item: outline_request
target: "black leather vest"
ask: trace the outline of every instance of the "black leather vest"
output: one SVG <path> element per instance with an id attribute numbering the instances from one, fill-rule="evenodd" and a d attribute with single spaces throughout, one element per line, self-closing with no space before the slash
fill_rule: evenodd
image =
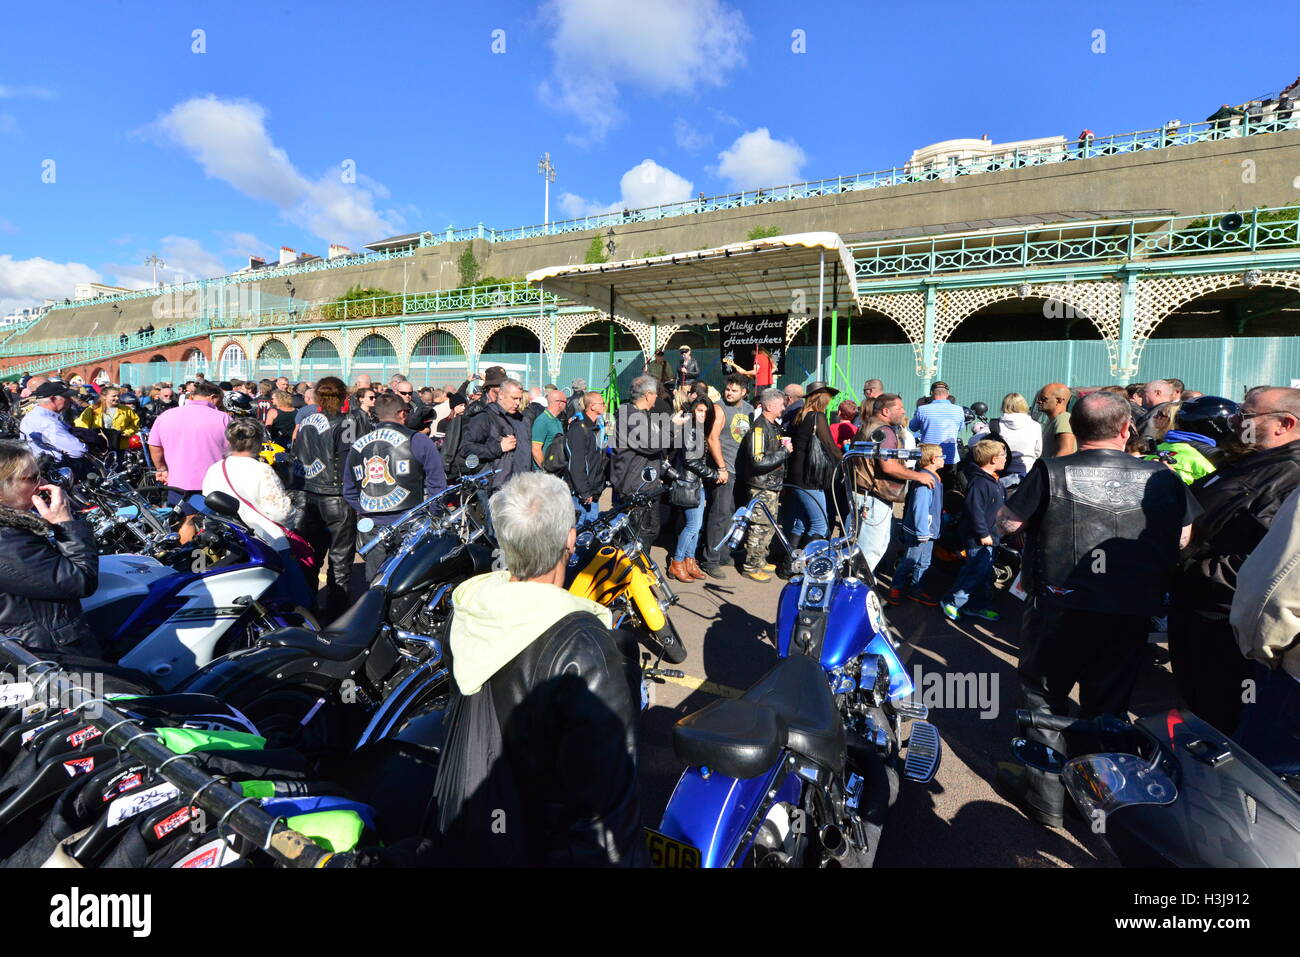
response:
<path id="1" fill-rule="evenodd" d="M 1178 541 L 1187 503 L 1180 478 L 1163 464 L 1134 458 L 1118 450 L 1100 449 L 1040 460 L 1046 472 L 1048 501 L 1040 523 L 1029 532 L 1026 569 L 1033 591 L 1054 605 L 1115 614 L 1157 614 L 1178 552 Z"/>
<path id="2" fill-rule="evenodd" d="M 353 443 L 349 461 L 359 488 L 359 498 L 363 513 L 370 515 L 405 511 L 423 500 L 424 472 L 422 464 L 412 453 L 412 436 L 418 433 L 408 427 L 390 422 L 381 422 L 375 429 Z"/>
<path id="3" fill-rule="evenodd" d="M 305 490 L 314 494 L 342 495 L 342 470 L 349 444 L 367 432 L 368 428 L 353 413 L 342 413 L 329 417 L 318 409 L 299 424 L 297 437 L 293 444 L 293 454 L 303 468 Z"/>

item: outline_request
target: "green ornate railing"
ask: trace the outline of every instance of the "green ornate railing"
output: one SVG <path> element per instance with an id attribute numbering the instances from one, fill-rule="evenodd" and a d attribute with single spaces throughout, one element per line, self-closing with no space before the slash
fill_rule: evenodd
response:
<path id="1" fill-rule="evenodd" d="M 902 167 L 714 196 L 611 213 L 507 229 L 494 229 L 481 223 L 471 227 L 448 227 L 442 232 L 422 232 L 411 247 L 356 256 L 317 260 L 305 264 L 266 268 L 252 272 L 118 294 L 56 305 L 49 311 L 172 294 L 201 295 L 214 288 L 408 257 L 418 248 L 478 239 L 494 243 L 615 226 L 747 207 L 757 205 L 926 182 L 951 180 L 957 177 L 1212 141 L 1300 129 L 1300 114 L 1275 112 L 1241 117 L 1229 122 L 1200 122 L 1093 138 L 1087 141 L 1013 150 L 936 166 Z"/>
<path id="2" fill-rule="evenodd" d="M 213 318 L 214 328 L 247 328 L 305 323 L 348 322 L 372 318 L 384 318 L 444 312 L 457 312 L 511 308 L 542 303 L 556 305 L 559 298 L 521 281 L 502 284 L 420 292 L 341 301 L 288 303 L 265 309 Z"/>
<path id="3" fill-rule="evenodd" d="M 209 333 L 213 328 L 210 320 L 205 317 L 185 322 L 170 324 L 150 334 L 112 335 L 93 337 L 75 337 L 16 344 L 0 345 L 0 356 L 20 356 L 33 358 L 33 366 L 50 367 L 72 365 L 118 354 L 159 347 Z"/>
<path id="4" fill-rule="evenodd" d="M 928 275 L 990 269 L 1010 269 L 1068 263 L 1135 260 L 1216 252 L 1250 252 L 1300 246 L 1300 206 L 1259 208 L 1241 213 L 1170 217 L 1147 217 L 1073 225 L 1067 224 L 983 232 L 970 235 L 852 244 L 858 282 L 912 275 Z M 1222 222 L 1229 214 L 1241 217 L 1240 226 L 1224 230 Z"/>

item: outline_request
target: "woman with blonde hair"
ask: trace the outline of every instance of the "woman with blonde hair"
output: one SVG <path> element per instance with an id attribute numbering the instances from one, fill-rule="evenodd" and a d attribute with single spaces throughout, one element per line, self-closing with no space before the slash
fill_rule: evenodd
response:
<path id="1" fill-rule="evenodd" d="M 1006 474 L 1026 475 L 1043 453 L 1043 441 L 1042 426 L 1030 416 L 1028 402 L 1022 394 L 1013 392 L 1006 395 L 1002 403 L 1002 416 L 989 421 L 989 432 L 1004 441 L 1010 452 L 1005 470 Z"/>
<path id="2" fill-rule="evenodd" d="M 115 386 L 105 386 L 96 402 L 86 407 L 73 423 L 79 427 L 103 432 L 110 449 L 125 450 L 128 446 L 129 437 L 140 431 L 140 419 L 135 410 L 120 403 L 121 390 Z M 116 433 L 116 439 L 109 433 Z"/>

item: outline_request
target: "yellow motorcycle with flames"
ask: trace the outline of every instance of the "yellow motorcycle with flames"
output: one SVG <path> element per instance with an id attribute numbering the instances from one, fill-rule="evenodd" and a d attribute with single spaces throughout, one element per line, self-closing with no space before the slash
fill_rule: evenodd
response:
<path id="1" fill-rule="evenodd" d="M 567 591 L 611 608 L 616 628 L 630 628 L 637 632 L 639 640 L 660 658 L 675 665 L 685 659 L 686 651 L 666 611 L 678 600 L 662 571 L 642 546 L 632 519 L 638 510 L 657 507 L 657 495 L 638 494 L 592 521 L 579 526 L 575 551 L 569 562 L 566 584 Z M 664 672 L 662 676 L 681 677 L 679 672 Z"/>

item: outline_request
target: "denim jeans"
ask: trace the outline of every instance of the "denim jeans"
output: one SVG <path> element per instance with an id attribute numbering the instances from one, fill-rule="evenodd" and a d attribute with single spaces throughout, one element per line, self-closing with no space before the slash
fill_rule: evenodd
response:
<path id="1" fill-rule="evenodd" d="M 951 590 L 943 603 L 952 605 L 960 610 L 964 607 L 971 611 L 985 610 L 992 604 L 993 591 L 992 587 L 993 575 L 993 546 L 981 546 L 967 550 L 968 556 L 954 582 Z"/>
<path id="2" fill-rule="evenodd" d="M 789 486 L 790 523 L 786 530 L 789 535 L 825 536 L 827 532 L 826 503 L 825 494 L 822 490 L 813 491 L 797 487 Z"/>
<path id="3" fill-rule="evenodd" d="M 860 521 L 858 541 L 866 556 L 867 566 L 874 575 L 875 569 L 888 549 L 891 538 L 893 522 L 893 505 L 869 494 L 855 492 L 856 505 L 861 510 L 865 510 L 866 514 Z"/>
<path id="4" fill-rule="evenodd" d="M 906 551 L 897 564 L 893 578 L 893 588 L 905 594 L 919 594 L 921 582 L 930 565 L 934 542 L 932 538 L 907 547 Z"/>
<path id="5" fill-rule="evenodd" d="M 706 497 L 703 486 L 701 484 L 698 504 L 693 507 L 684 509 L 685 526 L 679 535 L 673 556 L 673 560 L 680 561 L 695 557 L 700 533 L 704 517 Z"/>
<path id="6" fill-rule="evenodd" d="M 593 499 L 589 505 L 583 505 L 577 496 L 573 496 L 573 503 L 580 516 L 578 520 L 580 524 L 595 520 L 599 514 L 599 501 L 598 497 Z"/>

